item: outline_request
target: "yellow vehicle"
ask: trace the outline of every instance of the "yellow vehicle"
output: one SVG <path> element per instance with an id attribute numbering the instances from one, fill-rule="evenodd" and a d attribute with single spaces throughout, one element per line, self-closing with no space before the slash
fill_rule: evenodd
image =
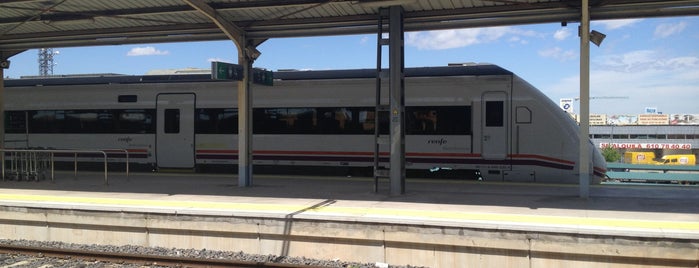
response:
<path id="1" fill-rule="evenodd" d="M 696 163 L 696 156 L 692 154 L 682 154 L 678 155 L 666 155 L 661 158 L 659 162 L 659 164 L 668 165 L 695 165 Z"/>
<path id="2" fill-rule="evenodd" d="M 635 164 L 646 164 L 650 165 L 654 164 L 658 164 L 659 163 L 655 160 L 655 156 L 654 152 L 625 152 L 624 155 L 624 163 Z"/>

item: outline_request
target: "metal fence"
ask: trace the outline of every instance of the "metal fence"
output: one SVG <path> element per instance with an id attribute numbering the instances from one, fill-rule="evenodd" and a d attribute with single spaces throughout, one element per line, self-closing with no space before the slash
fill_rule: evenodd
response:
<path id="1" fill-rule="evenodd" d="M 0 149 L 0 163 L 2 163 L 2 179 L 33 180 L 46 179 L 49 174 L 52 182 L 55 182 L 55 155 L 63 156 L 68 155 L 73 155 L 74 175 L 77 179 L 78 167 L 78 156 L 82 154 L 97 154 L 102 156 L 104 167 L 104 183 L 108 185 L 108 154 L 121 153 L 125 154 L 126 176 L 129 177 L 129 151 L 124 149 L 76 150 L 34 149 Z"/>
<path id="2" fill-rule="evenodd" d="M 625 183 L 632 182 L 655 183 L 664 183 L 678 185 L 686 185 L 690 184 L 695 185 L 699 182 L 699 166 L 693 165 L 651 165 L 639 164 L 617 163 L 607 163 L 607 170 L 608 183 L 614 183 L 618 182 Z"/>

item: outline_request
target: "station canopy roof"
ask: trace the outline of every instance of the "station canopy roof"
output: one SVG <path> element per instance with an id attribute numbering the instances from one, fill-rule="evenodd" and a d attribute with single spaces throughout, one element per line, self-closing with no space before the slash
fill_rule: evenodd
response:
<path id="1" fill-rule="evenodd" d="M 84 46 L 216 40 L 228 39 L 212 20 L 203 13 L 192 7 L 191 3 L 205 4 L 211 7 L 219 17 L 236 25 L 246 33 L 246 38 L 260 42 L 270 38 L 376 33 L 379 8 L 394 5 L 401 5 L 404 9 L 405 31 L 446 29 L 539 23 L 576 22 L 580 20 L 580 0 L 433 0 L 429 1 L 409 0 L 235 0 L 2 0 L 0 4 L 0 52 L 19 51 L 34 48 Z M 699 15 L 699 0 L 590 0 L 591 20 L 649 17 Z"/>

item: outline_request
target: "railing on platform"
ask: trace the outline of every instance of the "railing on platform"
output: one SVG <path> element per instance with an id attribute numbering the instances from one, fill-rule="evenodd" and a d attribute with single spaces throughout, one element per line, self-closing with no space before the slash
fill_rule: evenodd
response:
<path id="1" fill-rule="evenodd" d="M 671 183 L 676 182 L 680 184 L 687 183 L 695 184 L 699 182 L 699 166 L 693 165 L 646 165 L 638 164 L 616 163 L 607 163 L 607 176 L 610 180 L 623 182 L 634 181 L 640 181 L 658 183 Z"/>
<path id="2" fill-rule="evenodd" d="M 78 167 L 78 156 L 81 154 L 101 154 L 103 158 L 104 168 L 104 177 L 105 185 L 109 185 L 108 176 L 108 153 L 123 152 L 125 155 L 126 176 L 129 177 L 129 152 L 125 149 L 109 149 L 87 150 L 49 149 L 0 149 L 0 163 L 2 163 L 2 177 L 3 181 L 10 175 L 19 179 L 33 179 L 38 180 L 40 175 L 46 176 L 45 172 L 50 171 L 51 182 L 55 182 L 55 174 L 54 163 L 56 154 L 63 155 L 72 154 L 74 161 L 74 175 L 77 179 Z M 5 162 L 8 158 L 9 152 L 9 165 Z"/>

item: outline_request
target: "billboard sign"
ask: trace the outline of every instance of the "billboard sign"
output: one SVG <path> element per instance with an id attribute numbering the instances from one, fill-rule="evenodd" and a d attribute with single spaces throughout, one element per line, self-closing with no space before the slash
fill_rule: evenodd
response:
<path id="1" fill-rule="evenodd" d="M 600 148 L 602 149 L 606 148 L 621 149 L 692 149 L 692 145 L 688 143 L 629 143 L 600 143 Z"/>
<path id="2" fill-rule="evenodd" d="M 671 114 L 669 117 L 669 124 L 672 125 L 699 125 L 699 114 Z"/>
<path id="3" fill-rule="evenodd" d="M 636 115 L 612 115 L 607 117 L 607 123 L 610 125 L 636 125 L 638 122 L 638 116 Z"/>
<path id="4" fill-rule="evenodd" d="M 589 118 L 590 124 L 591 125 L 606 125 L 607 123 L 607 116 L 604 114 L 590 114 Z"/>
<path id="5" fill-rule="evenodd" d="M 660 114 L 640 114 L 638 117 L 638 124 L 641 125 L 668 125 L 669 121 L 669 117 L 668 115 Z"/>

